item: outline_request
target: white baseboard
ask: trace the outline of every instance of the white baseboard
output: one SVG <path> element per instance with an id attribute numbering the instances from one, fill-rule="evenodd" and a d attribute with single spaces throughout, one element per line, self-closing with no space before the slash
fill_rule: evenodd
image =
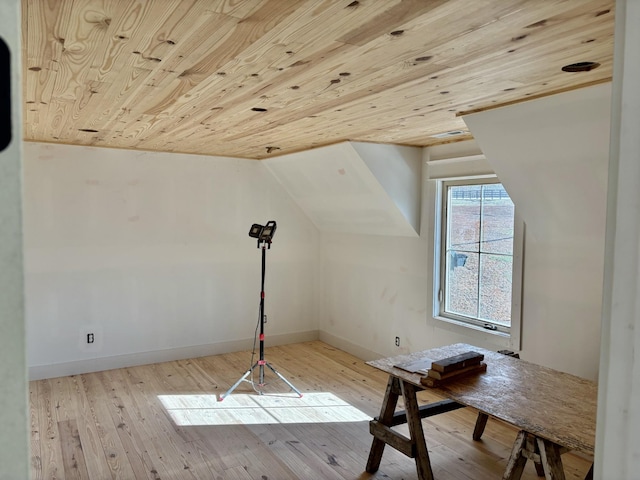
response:
<path id="1" fill-rule="evenodd" d="M 319 331 L 319 340 L 324 342 L 334 347 L 344 351 L 365 361 L 375 360 L 384 357 L 384 355 L 353 343 L 340 337 L 335 336 L 324 331 Z"/>
<path id="2" fill-rule="evenodd" d="M 113 356 L 92 358 L 69 362 L 46 365 L 39 365 L 29 366 L 29 380 L 36 380 L 59 377 L 148 364 L 242 351 L 251 349 L 253 345 L 253 338 L 227 341 L 212 344 L 188 346 L 154 351 L 142 352 Z M 267 347 L 318 340 L 320 333 L 316 330 L 276 335 L 269 335 Z"/>

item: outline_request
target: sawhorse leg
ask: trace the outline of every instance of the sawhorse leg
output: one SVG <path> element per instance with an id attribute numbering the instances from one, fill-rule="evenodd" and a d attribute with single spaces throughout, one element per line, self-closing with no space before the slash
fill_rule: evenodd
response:
<path id="1" fill-rule="evenodd" d="M 371 448 L 366 468 L 367 472 L 372 473 L 378 470 L 386 443 L 415 460 L 419 480 L 434 480 L 421 421 L 422 416 L 441 413 L 463 407 L 455 402 L 447 401 L 433 406 L 432 412 L 419 408 L 416 393 L 419 388 L 394 376 L 390 375 L 381 410 L 380 416 L 370 422 L 370 431 L 374 437 Z M 407 423 L 409 429 L 410 439 L 392 429 L 392 427 L 402 423 Z M 395 413 L 395 408 L 400 394 L 403 398 L 406 411 Z"/>
<path id="2" fill-rule="evenodd" d="M 387 387 L 381 409 L 380 415 L 377 420 L 380 424 L 389 427 L 392 423 L 394 413 L 401 390 L 399 384 L 399 380 L 395 377 L 389 376 Z M 378 470 L 386 443 L 382 438 L 374 434 L 372 443 L 366 468 L 367 472 L 372 473 Z"/>
<path id="3" fill-rule="evenodd" d="M 472 436 L 473 440 L 479 441 L 485 429 L 489 416 L 483 412 L 479 412 L 478 415 Z"/>
<path id="4" fill-rule="evenodd" d="M 403 397 L 407 416 L 407 420 L 412 444 L 415 450 L 415 460 L 419 480 L 433 480 L 433 475 L 430 463 L 429 455 L 423 430 L 418 406 L 415 386 L 406 382 L 402 382 Z"/>
<path id="5" fill-rule="evenodd" d="M 546 480 L 565 480 L 561 457 L 562 449 L 556 444 L 536 436 L 525 431 L 520 431 L 517 437 L 510 457 L 508 461 L 506 470 L 503 476 L 503 480 L 518 480 L 522 477 L 523 470 L 528 459 L 534 460 L 536 466 L 536 470 L 539 476 L 544 476 Z"/>
<path id="6" fill-rule="evenodd" d="M 489 416 L 483 412 L 479 412 L 478 415 L 475 426 L 474 431 L 472 435 L 473 440 L 478 441 L 480 440 L 485 429 Z M 544 470 L 539 460 L 534 461 L 536 471 L 538 476 L 543 477 L 545 476 Z M 589 480 L 588 478 L 584 480 Z"/>

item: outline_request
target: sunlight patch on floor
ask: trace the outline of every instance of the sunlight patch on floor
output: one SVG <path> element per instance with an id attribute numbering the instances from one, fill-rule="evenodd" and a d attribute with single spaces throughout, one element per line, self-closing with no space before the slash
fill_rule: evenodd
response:
<path id="1" fill-rule="evenodd" d="M 327 423 L 368 421 L 372 418 L 330 392 L 308 392 L 301 398 L 296 394 L 287 395 L 279 394 L 232 394 L 219 403 L 215 395 L 196 394 L 192 395 L 157 395 L 160 401 L 176 425 L 182 426 L 230 425 L 305 423 Z"/>

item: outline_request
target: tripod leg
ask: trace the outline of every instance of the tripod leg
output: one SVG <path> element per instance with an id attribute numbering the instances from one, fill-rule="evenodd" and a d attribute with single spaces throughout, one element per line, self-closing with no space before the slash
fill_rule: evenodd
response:
<path id="1" fill-rule="evenodd" d="M 297 389 L 282 375 L 273 367 L 267 362 L 265 362 L 266 366 L 280 379 L 285 383 L 296 393 L 297 393 L 300 398 L 304 395 Z"/>
<path id="2" fill-rule="evenodd" d="M 240 383 L 246 380 L 246 378 L 250 375 L 253 370 L 258 364 L 259 363 L 255 363 L 226 393 L 220 395 L 218 401 L 222 401 L 235 390 Z"/>

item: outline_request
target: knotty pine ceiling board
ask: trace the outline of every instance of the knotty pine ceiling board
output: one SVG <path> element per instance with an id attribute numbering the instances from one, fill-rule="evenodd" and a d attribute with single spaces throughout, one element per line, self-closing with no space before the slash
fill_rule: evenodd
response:
<path id="1" fill-rule="evenodd" d="M 60 0 L 23 0 L 23 53 L 24 139 L 34 141 L 262 159 L 347 140 L 425 146 L 471 138 L 459 115 L 604 82 L 611 80 L 613 55 L 614 0 Z M 588 61 L 598 62 L 600 67 L 587 72 L 569 73 L 560 71 L 563 65 Z M 463 136 L 437 139 L 433 135 L 461 129 Z"/>

